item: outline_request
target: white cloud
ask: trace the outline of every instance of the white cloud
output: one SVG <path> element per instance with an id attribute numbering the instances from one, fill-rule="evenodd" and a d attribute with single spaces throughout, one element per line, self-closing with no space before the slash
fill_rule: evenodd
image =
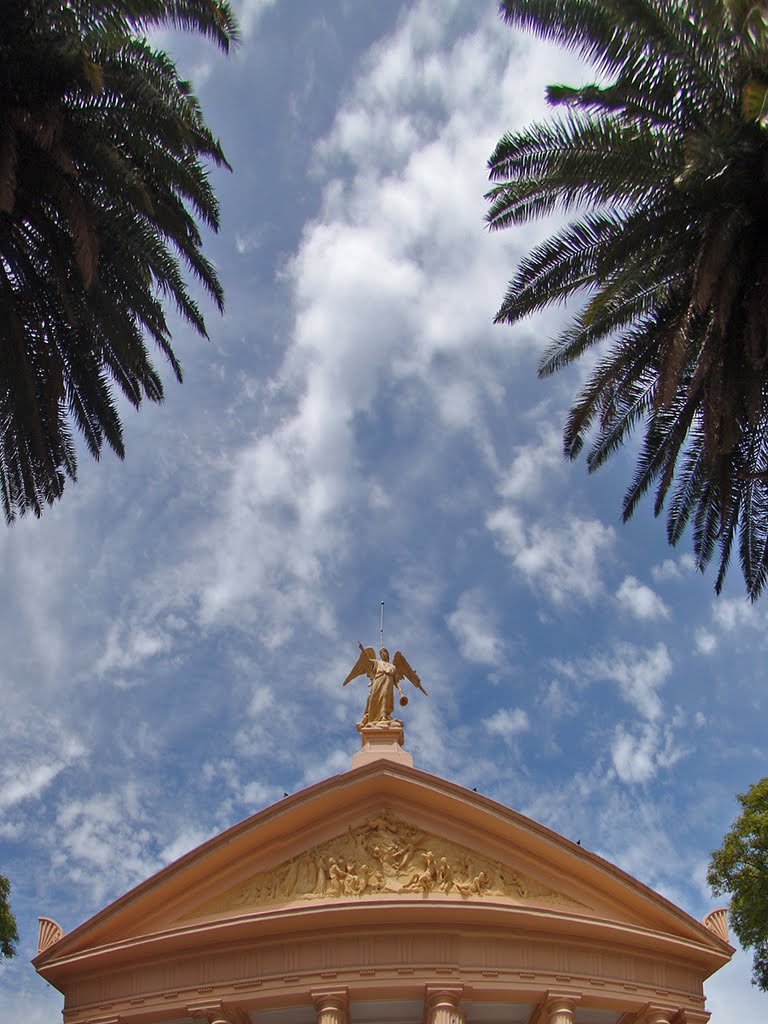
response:
<path id="1" fill-rule="evenodd" d="M 678 739 L 679 732 L 685 726 L 686 716 L 679 706 L 671 714 L 665 714 L 659 691 L 672 672 L 672 660 L 666 645 L 660 642 L 650 649 L 621 641 L 609 649 L 586 660 L 570 662 L 554 661 L 553 666 L 577 686 L 607 681 L 617 684 L 620 696 L 639 713 L 641 720 L 629 728 L 622 722 L 615 725 L 607 745 L 616 776 L 624 783 L 646 783 L 653 779 L 661 768 L 669 768 L 690 752 Z"/>
<path id="2" fill-rule="evenodd" d="M 253 780 L 244 785 L 240 797 L 241 802 L 255 810 L 267 806 L 278 795 L 273 786 L 267 786 L 259 780 Z"/>
<path id="3" fill-rule="evenodd" d="M 600 759 L 588 770 L 577 770 L 570 776 L 562 778 L 557 786 L 544 786 L 532 797 L 526 793 L 522 811 L 574 840 L 580 839 L 584 847 L 602 856 L 682 905 L 687 903 L 675 889 L 679 879 L 690 876 L 692 869 L 690 852 L 681 840 L 681 831 L 687 823 L 677 821 L 673 811 L 644 786 L 616 785 L 617 773 Z M 637 768 L 642 770 L 642 757 L 637 762 Z"/>
<path id="4" fill-rule="evenodd" d="M 677 562 L 673 559 L 667 558 L 662 562 L 651 567 L 651 574 L 655 582 L 660 582 L 680 577 L 680 571 Z"/>
<path id="5" fill-rule="evenodd" d="M 541 589 L 554 604 L 563 604 L 570 600 L 594 601 L 602 588 L 601 565 L 615 542 L 615 531 L 598 521 L 572 517 L 566 523 L 550 526 L 537 522 L 527 525 L 518 511 L 509 506 L 504 506 L 488 516 L 486 522 L 489 529 L 495 536 L 497 545 L 531 586 Z"/>
<path id="6" fill-rule="evenodd" d="M 139 668 L 147 661 L 172 649 L 173 639 L 171 635 L 157 627 L 150 627 L 134 620 L 129 622 L 114 622 L 109 631 L 104 652 L 95 664 L 95 671 L 101 676 L 117 671 L 132 671 Z"/>
<path id="7" fill-rule="evenodd" d="M 647 782 L 656 772 L 654 757 L 657 746 L 656 730 L 646 725 L 639 735 L 632 735 L 626 732 L 623 726 L 618 724 L 611 747 L 611 754 L 614 767 L 620 779 L 625 782 Z"/>
<path id="8" fill-rule="evenodd" d="M 217 833 L 215 829 L 205 830 L 193 827 L 185 827 L 172 840 L 164 845 L 160 850 L 157 858 L 158 866 L 164 866 L 173 862 L 191 850 L 195 848 Z"/>
<path id="9" fill-rule="evenodd" d="M 641 715 L 650 721 L 656 721 L 662 714 L 662 703 L 657 691 L 668 678 L 672 670 L 672 661 L 665 643 L 659 643 L 649 650 L 629 643 L 617 643 L 605 654 L 593 658 L 587 665 L 587 673 L 594 679 L 607 679 L 617 683 L 621 694 Z"/>
<path id="10" fill-rule="evenodd" d="M 643 584 L 635 577 L 630 575 L 623 580 L 616 593 L 616 597 L 620 605 L 637 619 L 644 620 L 651 620 L 669 617 L 669 611 L 662 599 L 649 587 Z"/>
<path id="11" fill-rule="evenodd" d="M 101 900 L 110 892 L 131 886 L 154 872 L 161 865 L 153 849 L 152 834 L 148 827 L 140 792 L 134 784 L 128 783 L 119 790 L 70 800 L 61 804 L 57 814 L 57 845 L 51 856 L 53 863 L 62 876 L 87 888 L 94 900 Z"/>
<path id="12" fill-rule="evenodd" d="M 554 679 L 547 684 L 542 696 L 538 699 L 550 718 L 557 718 L 573 716 L 579 711 L 579 705 L 575 700 L 572 693 L 567 690 L 560 680 Z"/>
<path id="13" fill-rule="evenodd" d="M 655 723 L 646 723 L 634 732 L 630 732 L 621 724 L 616 726 L 611 746 L 612 761 L 618 777 L 625 783 L 646 783 L 654 777 L 660 767 L 670 767 L 679 761 L 687 752 L 676 743 L 673 731 L 670 727 L 661 727 Z"/>
<path id="14" fill-rule="evenodd" d="M 483 720 L 483 724 L 489 733 L 502 737 L 505 741 L 509 741 L 520 734 L 530 729 L 530 722 L 527 714 L 523 708 L 501 708 L 489 717 Z"/>
<path id="15" fill-rule="evenodd" d="M 27 1024 L 49 1024 L 61 1015 L 61 995 L 53 986 L 45 985 L 29 968 L 28 964 L 24 963 L 24 969 L 30 977 L 14 977 L 13 965 L 4 963 L 3 967 L 4 979 L 3 989 L 0 990 L 0 1019 L 11 1021 L 15 1019 L 22 1020 Z"/>
<path id="16" fill-rule="evenodd" d="M 730 633 L 746 628 L 763 629 L 765 624 L 765 616 L 757 605 L 749 602 L 747 598 L 733 598 L 721 596 L 714 601 L 712 607 L 712 615 L 713 623 L 724 632 Z"/>
<path id="17" fill-rule="evenodd" d="M 282 367 L 274 379 L 263 429 L 231 456 L 230 484 L 221 494 L 220 513 L 200 537 L 194 570 L 203 625 L 259 623 L 267 642 L 279 647 L 303 619 L 311 618 L 317 631 L 331 633 L 335 622 L 319 590 L 327 566 L 338 567 L 348 548 L 344 519 L 388 507 L 379 478 L 362 473 L 357 437 L 360 418 L 415 424 L 411 458 L 434 472 L 439 451 L 458 432 L 471 439 L 491 466 L 495 460 L 488 414 L 508 398 L 509 371 L 530 348 L 526 335 L 492 327 L 491 318 L 512 261 L 509 239 L 483 231 L 487 156 L 508 120 L 542 108 L 546 70 L 533 59 L 520 61 L 511 48 L 509 31 L 492 18 L 477 18 L 477 28 L 456 39 L 449 10 L 470 22 L 459 1 L 448 9 L 418 3 L 406 12 L 394 34 L 369 52 L 327 136 L 316 148 L 316 171 L 323 184 L 321 211 L 305 225 L 299 249 L 284 271 L 293 297 L 294 325 Z M 526 571 L 559 595 L 594 596 L 597 557 L 613 532 L 589 521 L 578 532 L 576 555 L 539 569 L 527 567 L 537 550 L 519 556 Z M 515 477 L 523 478 L 525 457 L 518 452 Z M 522 248 L 529 232 L 522 230 L 512 244 Z M 537 539 L 543 550 L 552 540 L 548 532 Z M 567 573 L 563 585 L 555 582 L 562 569 Z"/>
<path id="18" fill-rule="evenodd" d="M 21 801 L 31 797 L 39 797 L 42 792 L 65 766 L 65 762 L 57 761 L 50 764 L 38 765 L 24 772 L 22 777 L 13 770 L 5 769 L 0 784 L 0 807 L 6 809 Z"/>
<path id="19" fill-rule="evenodd" d="M 265 713 L 268 709 L 272 708 L 275 702 L 273 693 L 270 687 L 262 684 L 254 686 L 248 708 L 248 714 L 252 717 L 256 718 Z"/>
<path id="20" fill-rule="evenodd" d="M 0 810 L 5 811 L 27 800 L 39 799 L 43 793 L 61 773 L 84 757 L 87 750 L 78 738 L 67 733 L 59 720 L 36 715 L 27 722 L 28 727 L 36 733 L 36 738 L 44 740 L 44 747 L 35 750 L 31 749 L 26 737 L 20 736 L 18 730 L 11 730 L 3 739 L 6 762 L 0 770 Z"/>
<path id="21" fill-rule="evenodd" d="M 260 18 L 264 12 L 274 5 L 275 0 L 241 0 L 235 4 L 242 35 L 246 38 L 252 34 Z"/>
<path id="22" fill-rule="evenodd" d="M 250 230 L 236 232 L 235 237 L 235 247 L 239 255 L 249 255 L 259 250 L 264 244 L 267 231 L 265 226 L 260 226 Z"/>
<path id="23" fill-rule="evenodd" d="M 539 440 L 518 447 L 510 464 L 503 474 L 499 487 L 499 493 L 506 499 L 523 503 L 535 501 L 541 497 L 542 493 L 551 488 L 553 476 L 562 474 L 565 464 L 562 452 L 562 436 L 548 424 L 544 423 L 539 426 Z"/>
<path id="24" fill-rule="evenodd" d="M 448 625 L 457 640 L 462 656 L 468 660 L 487 665 L 498 666 L 504 655 L 504 644 L 494 628 L 494 615 L 477 591 L 467 591 L 459 596 L 456 609 L 447 617 Z"/>
<path id="25" fill-rule="evenodd" d="M 702 627 L 696 629 L 695 634 L 695 643 L 697 652 L 704 655 L 711 655 L 717 648 L 718 641 L 716 636 L 710 631 Z"/>
<path id="26" fill-rule="evenodd" d="M 58 769 L 66 755 L 45 736 L 0 789 L 29 834 L 50 833 L 56 852 L 39 862 L 79 914 L 84 891 L 111 896 L 221 826 L 306 781 L 348 768 L 366 685 L 342 692 L 339 684 L 351 663 L 339 649 L 366 619 L 360 605 L 392 590 L 394 614 L 408 627 L 408 654 L 433 696 L 412 695 L 406 737 L 418 765 L 507 794 L 513 807 L 529 799 L 540 817 L 608 852 L 653 885 L 686 884 L 686 853 L 699 839 L 682 814 L 631 799 L 648 783 L 679 754 L 661 699 L 668 671 L 663 652 L 626 645 L 607 650 L 599 672 L 581 651 L 589 636 L 615 628 L 616 601 L 604 601 L 598 615 L 582 606 L 619 586 L 611 554 L 622 543 L 622 563 L 634 567 L 631 530 L 614 537 L 561 459 L 557 407 L 571 383 L 552 384 L 546 408 L 530 409 L 535 353 L 561 314 L 520 331 L 489 326 L 517 254 L 541 226 L 489 237 L 482 229 L 485 157 L 502 131 L 526 120 L 544 81 L 569 70 L 516 52 L 517 40 L 487 11 L 482 29 L 453 49 L 446 42 L 445 9 L 475 18 L 472 4 L 411 6 L 394 37 L 364 61 L 317 160 L 322 202 L 276 285 L 284 319 L 276 324 L 232 275 L 227 306 L 248 307 L 236 333 L 226 319 L 210 347 L 222 356 L 195 393 L 192 376 L 164 411 L 182 423 L 171 455 L 170 517 L 134 446 L 120 487 L 94 487 L 87 495 L 104 500 L 65 537 L 48 529 L 49 547 L 28 563 L 15 532 L 20 570 L 35 578 L 19 599 L 50 679 L 71 680 L 64 663 L 80 652 L 71 715 L 112 749 L 113 760 L 86 762 L 76 777 Z M 446 622 L 465 659 L 483 667 L 509 655 L 508 629 L 528 628 L 536 611 L 519 579 L 568 613 L 568 629 L 530 632 L 531 677 L 541 679 L 542 642 L 575 659 L 571 679 L 550 681 L 535 705 L 569 740 L 563 755 L 531 745 L 540 761 L 522 782 L 509 769 L 517 740 L 531 730 L 530 711 L 506 706 L 480 721 L 458 698 L 483 672 L 446 655 Z M 274 256 L 246 211 L 219 252 L 252 284 Z M 590 715 L 579 685 L 608 680 L 642 719 L 617 726 L 614 700 L 605 700 L 606 716 Z M 135 693 L 95 694 L 93 664 L 102 672 L 140 673 L 151 684 Z M 462 508 L 455 537 L 432 535 L 418 551 L 426 519 L 438 521 L 449 501 Z M 150 792 L 160 753 L 165 781 L 187 774 L 183 792 Z M 236 406 L 232 408 L 233 348 L 255 353 L 238 367 Z M 171 803 L 200 798 L 201 822 Z M 668 663 L 689 641 L 683 628 L 670 643 Z M 458 476 L 445 477 L 443 455 L 457 452 Z M 259 664 L 235 662 L 237 647 L 258 652 Z M 132 793 L 108 774 L 118 770 L 139 783 Z M 91 530 L 103 553 L 97 562 L 86 558 Z M 289 651 L 311 646 L 315 661 L 301 663 Z M 483 527 L 493 486 L 500 506 Z M 80 638 L 88 635 L 100 651 L 81 653 Z M 326 744 L 308 742 L 322 719 Z M 210 382 L 220 401 L 197 401 Z M 308 622 L 313 627 L 288 647 L 286 640 Z M 16 821 L 3 823 L 5 837 L 20 834 Z M 418 539 L 403 553 L 400 540 L 412 531 Z M 33 820 L 44 803 L 50 809 L 41 826 Z M 199 415 L 201 432 L 182 437 Z M 683 626 L 685 608 L 668 600 Z M 27 658 L 27 632 L 15 645 Z M 358 556 L 366 542 L 375 564 Z M 509 572 L 490 540 L 511 560 Z M 668 576 L 683 578 L 681 559 Z M 153 449 L 151 430 L 137 436 Z M 227 627 L 250 626 L 244 637 Z M 226 435 L 213 423 L 230 420 Z"/>
<path id="27" fill-rule="evenodd" d="M 670 558 L 666 558 L 660 563 L 653 565 L 651 569 L 651 575 L 656 583 L 681 578 L 690 574 L 695 571 L 696 567 L 695 561 L 691 554 L 686 553 L 676 559 Z"/>

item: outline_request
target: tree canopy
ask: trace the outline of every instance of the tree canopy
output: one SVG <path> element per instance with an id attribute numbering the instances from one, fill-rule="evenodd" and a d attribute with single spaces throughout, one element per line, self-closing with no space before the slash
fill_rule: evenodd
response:
<path id="1" fill-rule="evenodd" d="M 501 0 L 505 21 L 576 52 L 595 69 L 596 82 L 577 87 L 550 85 L 547 101 L 556 109 L 552 118 L 503 137 L 490 158 L 489 226 L 502 229 L 563 210 L 573 219 L 522 259 L 495 320 L 513 324 L 548 305 L 576 297 L 582 304 L 541 362 L 540 375 L 552 374 L 597 347 L 596 365 L 570 410 L 564 433 L 565 455 L 574 459 L 586 445 L 590 472 L 612 457 L 635 429 L 644 434 L 634 475 L 623 502 L 623 519 L 631 517 L 643 496 L 655 487 L 655 515 L 665 510 L 668 541 L 675 545 L 690 527 L 697 566 L 703 571 L 718 551 L 717 593 L 721 591 L 735 542 L 749 596 L 755 600 L 768 580 L 768 34 L 765 4 L 739 0 Z"/>
<path id="2" fill-rule="evenodd" d="M 149 43 L 145 34 L 162 27 L 176 27 L 204 35 L 226 51 L 236 39 L 236 26 L 228 0 L 4 0 L 0 31 L 0 489 L 6 519 L 31 511 L 37 514 L 61 496 L 66 478 L 76 478 L 75 432 L 80 431 L 91 454 L 98 459 L 105 441 L 120 457 L 124 456 L 122 429 L 115 402 L 116 389 L 137 407 L 143 399 L 162 400 L 163 383 L 151 360 L 145 340 L 155 343 L 179 380 L 182 376 L 161 300 L 170 299 L 181 316 L 205 336 L 205 320 L 184 279 L 188 271 L 222 309 L 223 295 L 215 270 L 203 254 L 199 221 L 216 231 L 220 210 L 207 173 L 210 165 L 227 165 L 222 148 L 207 126 L 198 101 L 170 58 Z"/>
<path id="3" fill-rule="evenodd" d="M 745 948 L 754 950 L 753 963 L 753 983 L 768 992 L 768 778 L 763 778 L 751 786 L 748 792 L 737 797 L 743 809 L 724 838 L 722 846 L 712 853 L 707 879 L 714 893 L 730 895 L 729 917 L 735 934 Z"/>
<path id="4" fill-rule="evenodd" d="M 18 934 L 16 922 L 10 906 L 10 883 L 8 879 L 0 875 L 0 958 L 9 958 L 15 955 L 16 951 L 15 944 L 18 940 Z"/>

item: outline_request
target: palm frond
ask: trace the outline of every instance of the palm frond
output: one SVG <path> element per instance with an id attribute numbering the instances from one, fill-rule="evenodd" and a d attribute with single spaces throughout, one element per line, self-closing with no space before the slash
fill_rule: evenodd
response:
<path id="1" fill-rule="evenodd" d="M 71 0 L 42 4 L 5 0 L 0 27 L 0 384 L 0 486 L 6 519 L 41 509 L 61 495 L 65 480 L 77 476 L 73 428 L 96 459 L 106 443 L 121 457 L 124 450 L 115 390 L 134 403 L 163 400 L 163 385 L 144 340 L 149 337 L 181 380 L 181 368 L 174 352 L 162 302 L 171 299 L 181 316 L 205 336 L 205 319 L 187 284 L 187 273 L 200 283 L 221 310 L 224 296 L 214 265 L 203 255 L 200 223 L 218 230 L 219 205 L 209 179 L 210 166 L 228 166 L 220 143 L 207 126 L 198 100 L 168 55 L 150 45 L 145 33 L 162 27 L 186 29 L 209 38 L 226 50 L 237 40 L 237 29 L 228 0 Z"/>
<path id="2" fill-rule="evenodd" d="M 583 302 L 543 358 L 539 372 L 546 377 L 593 349 L 609 346 L 572 406 L 564 431 L 565 453 L 573 458 L 587 446 L 587 464 L 591 471 L 603 465 L 638 428 L 644 431 L 634 475 L 624 499 L 623 516 L 627 520 L 654 485 L 656 516 L 667 506 L 667 537 L 676 544 L 689 528 L 697 563 L 703 570 L 720 548 L 716 590 L 722 587 L 737 532 L 741 569 L 753 600 L 768 582 L 768 452 L 764 434 L 768 413 L 768 207 L 764 168 L 768 165 L 768 120 L 764 104 L 768 69 L 768 22 L 752 18 L 747 5 L 716 0 L 502 0 L 501 11 L 506 22 L 578 53 L 596 68 L 596 81 L 582 86 L 553 85 L 547 93 L 555 116 L 502 137 L 490 158 L 489 227 L 514 227 L 555 211 L 572 215 L 572 220 L 522 258 L 495 319 L 511 324 L 550 305 L 580 298 Z"/>

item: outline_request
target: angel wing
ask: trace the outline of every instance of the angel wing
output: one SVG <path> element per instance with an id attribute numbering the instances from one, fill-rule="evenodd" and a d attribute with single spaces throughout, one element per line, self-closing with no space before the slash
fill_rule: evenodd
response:
<path id="1" fill-rule="evenodd" d="M 426 695 L 428 695 L 421 683 L 420 677 L 410 665 L 402 653 L 399 650 L 395 652 L 392 663 L 395 667 L 400 678 L 404 677 L 409 679 L 413 684 L 417 688 Z"/>
<path id="2" fill-rule="evenodd" d="M 362 649 L 357 661 L 342 684 L 344 687 L 353 679 L 362 675 L 367 675 L 371 668 L 371 664 L 375 659 L 375 652 L 373 646 Z"/>

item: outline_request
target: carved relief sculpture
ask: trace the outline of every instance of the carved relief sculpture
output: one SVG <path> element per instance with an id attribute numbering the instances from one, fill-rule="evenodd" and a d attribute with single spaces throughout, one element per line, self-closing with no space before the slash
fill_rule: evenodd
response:
<path id="1" fill-rule="evenodd" d="M 403 678 L 408 678 L 416 688 L 427 695 L 418 675 L 409 664 L 400 651 L 396 652 L 390 663 L 388 650 L 383 647 L 379 650 L 380 658 L 376 660 L 373 646 L 365 648 L 358 643 L 361 653 L 342 685 L 346 686 L 351 680 L 366 674 L 369 679 L 369 692 L 362 719 L 357 727 L 359 730 L 368 725 L 403 726 L 402 720 L 392 718 L 394 707 L 394 694 L 395 688 L 400 695 L 399 705 L 406 706 L 408 702 L 407 696 L 403 693 L 400 683 Z"/>
<path id="2" fill-rule="evenodd" d="M 388 894 L 406 894 L 467 899 L 499 897 L 578 907 L 578 902 L 537 882 L 518 871 L 409 824 L 385 810 L 358 827 L 320 844 L 270 871 L 259 874 L 195 911 L 195 916 L 217 913 L 246 907 L 313 899 L 340 899 Z"/>

